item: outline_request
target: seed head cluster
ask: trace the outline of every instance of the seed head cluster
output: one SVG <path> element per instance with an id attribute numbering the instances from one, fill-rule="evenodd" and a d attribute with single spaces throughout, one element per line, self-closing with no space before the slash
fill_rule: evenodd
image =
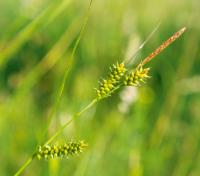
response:
<path id="1" fill-rule="evenodd" d="M 121 79 L 124 75 L 126 71 L 126 69 L 124 64 L 123 62 L 119 64 L 118 63 L 112 67 L 110 67 L 110 72 L 107 78 L 108 79 L 103 79 L 103 80 L 99 82 L 99 88 L 97 89 L 96 90 L 98 98 L 101 99 L 101 98 L 109 96 L 112 92 L 118 85 L 119 84 Z"/>
<path id="2" fill-rule="evenodd" d="M 64 145 L 51 145 L 39 146 L 38 150 L 36 155 L 39 160 L 42 159 L 64 158 L 69 156 L 72 155 L 80 154 L 87 146 L 87 145 L 84 141 L 80 141 L 76 142 L 75 141 L 71 141 L 71 142 L 63 144 Z"/>
<path id="3" fill-rule="evenodd" d="M 140 66 L 134 71 L 133 71 L 125 76 L 124 85 L 127 86 L 136 86 L 136 87 L 140 85 L 141 82 L 145 83 L 145 79 L 149 78 L 148 73 L 150 69 L 151 68 L 144 68 L 141 66 Z"/>
<path id="4" fill-rule="evenodd" d="M 96 89 L 98 99 L 100 99 L 104 98 L 108 96 L 118 88 L 124 86 L 138 86 L 141 84 L 139 83 L 145 82 L 145 79 L 149 78 L 148 73 L 150 69 L 149 68 L 145 68 L 141 67 L 143 66 L 149 62 L 154 58 L 166 48 L 183 34 L 186 30 L 186 29 L 184 26 L 182 29 L 175 33 L 169 38 L 164 42 L 148 56 L 144 59 L 142 61 L 137 67 L 135 71 L 127 72 L 126 74 L 127 69 L 125 67 L 124 63 L 118 64 L 118 63 L 111 68 L 111 71 L 107 79 L 103 79 L 100 83 L 99 81 L 99 89 Z"/>

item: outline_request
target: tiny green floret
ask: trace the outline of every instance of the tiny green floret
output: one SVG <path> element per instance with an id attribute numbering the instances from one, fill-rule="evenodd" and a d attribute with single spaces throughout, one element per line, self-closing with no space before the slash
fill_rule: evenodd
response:
<path id="1" fill-rule="evenodd" d="M 149 78 L 148 73 L 150 69 L 151 68 L 143 68 L 142 66 L 138 66 L 140 67 L 136 68 L 136 70 L 129 73 L 125 76 L 125 78 L 124 85 L 127 86 L 137 86 L 135 87 L 139 86 L 141 82 L 145 83 L 145 79 Z"/>
<path id="2" fill-rule="evenodd" d="M 66 157 L 79 154 L 88 146 L 84 141 L 79 141 L 77 142 L 73 141 L 68 142 L 70 143 L 65 143 L 62 145 L 51 145 L 39 146 L 38 150 L 36 155 L 39 160 L 44 159 L 62 158 L 66 158 Z"/>
<path id="3" fill-rule="evenodd" d="M 99 88 L 97 89 L 96 90 L 98 98 L 99 99 L 101 99 L 108 96 L 116 89 L 120 82 L 122 77 L 123 77 L 126 71 L 126 69 L 124 63 L 122 62 L 121 64 L 117 63 L 117 64 L 112 66 L 111 68 L 110 66 L 110 72 L 107 77 L 108 78 L 101 80 L 103 81 L 99 81 Z"/>

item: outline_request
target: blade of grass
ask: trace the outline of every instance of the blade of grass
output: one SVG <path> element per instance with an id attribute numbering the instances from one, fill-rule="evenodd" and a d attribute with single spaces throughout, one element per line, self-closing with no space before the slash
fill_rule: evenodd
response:
<path id="1" fill-rule="evenodd" d="M 95 99 L 90 102 L 90 103 L 77 113 L 67 122 L 51 137 L 45 142 L 43 146 L 44 146 L 51 143 L 58 135 L 60 135 L 69 124 L 83 113 L 93 106 L 97 101 L 97 99 Z M 36 156 L 36 153 L 34 153 L 19 169 L 15 174 L 15 176 L 17 176 L 22 173 L 27 166 L 30 165 L 33 160 Z"/>
<path id="2" fill-rule="evenodd" d="M 26 71 L 20 75 L 24 75 L 23 79 L 17 88 L 14 94 L 13 95 L 12 99 L 10 99 L 9 107 L 10 111 L 7 111 L 6 115 L 8 118 L 13 116 L 14 113 L 16 108 L 16 104 L 22 104 L 21 100 L 26 98 L 26 97 L 31 91 L 33 87 L 41 77 L 47 73 L 50 69 L 52 69 L 55 64 L 60 60 L 66 57 L 67 54 L 66 51 L 75 38 L 78 33 L 78 29 L 80 22 L 77 21 L 80 19 L 76 19 L 66 30 L 59 40 L 57 42 L 49 51 L 43 59 L 32 69 L 27 73 L 27 71 Z"/>
<path id="3" fill-rule="evenodd" d="M 133 58 L 136 58 L 141 50 L 151 38 L 155 33 L 157 31 L 161 24 L 161 22 L 159 22 L 153 30 L 142 43 L 138 48 L 131 56 L 132 57 L 130 57 L 126 59 L 125 58 L 125 63 L 128 65 L 130 65 L 132 61 Z"/>
<path id="4" fill-rule="evenodd" d="M 43 59 L 28 73 L 24 74 L 25 76 L 23 79 L 23 80 L 16 91 L 16 95 L 17 97 L 21 97 L 23 95 L 21 94 L 26 95 L 38 80 L 52 68 L 62 57 L 64 57 L 66 51 L 69 47 L 70 45 L 73 41 L 78 32 L 78 27 L 79 23 L 77 18 L 66 30 L 59 40 L 58 41 L 49 51 Z"/>
<path id="5" fill-rule="evenodd" d="M 67 79 L 70 72 L 71 71 L 74 58 L 74 56 L 80 41 L 83 36 L 86 26 L 88 22 L 90 10 L 92 4 L 92 0 L 91 0 L 86 14 L 84 18 L 83 23 L 81 28 L 80 33 L 76 41 L 72 51 L 71 57 L 70 57 L 67 65 L 66 66 L 66 67 L 63 79 L 60 87 L 58 93 L 56 100 L 51 113 L 48 119 L 48 120 L 44 133 L 44 137 L 47 132 L 53 118 L 53 117 L 57 110 L 59 106 L 60 101 L 63 94 L 64 89 L 66 85 Z"/>
<path id="6" fill-rule="evenodd" d="M 47 131 L 53 117 L 59 105 L 60 100 L 62 96 L 65 86 L 68 74 L 69 73 L 71 64 L 68 66 L 67 64 L 67 68 L 69 69 L 66 69 L 64 75 L 63 80 L 60 87 L 56 102 L 55 103 L 53 107 L 53 110 L 50 117 L 48 122 L 46 128 L 44 132 L 45 135 Z M 61 134 L 66 127 L 76 118 L 82 114 L 84 112 L 93 106 L 97 101 L 97 99 L 95 99 L 79 112 L 74 115 L 71 120 L 66 123 L 65 124 L 65 125 L 60 128 L 51 138 L 46 141 L 44 145 L 48 144 L 54 140 L 57 136 Z M 79 43 L 83 35 L 89 18 L 89 14 L 92 3 L 92 0 L 91 0 L 88 8 L 87 13 L 84 19 L 84 21 L 82 25 L 80 33 L 77 39 L 73 49 L 72 52 L 70 59 L 71 63 L 73 62 L 73 59 Z M 16 173 L 15 176 L 17 176 L 22 173 L 25 168 L 30 164 L 35 157 L 35 154 L 33 154 L 33 156 L 26 161 L 20 168 Z"/>
<path id="7" fill-rule="evenodd" d="M 9 44 L 0 54 L 0 67 L 2 67 L 8 59 L 16 53 L 23 45 L 33 34 L 38 28 L 39 27 L 49 24 L 53 20 L 65 9 L 64 6 L 61 7 L 63 4 L 67 6 L 69 1 L 70 0 L 62 0 L 63 3 L 59 3 L 56 1 L 55 1 L 52 3 L 39 15 L 23 29 L 19 33 L 13 40 L 9 42 Z M 50 19 L 46 21 L 46 19 Z"/>

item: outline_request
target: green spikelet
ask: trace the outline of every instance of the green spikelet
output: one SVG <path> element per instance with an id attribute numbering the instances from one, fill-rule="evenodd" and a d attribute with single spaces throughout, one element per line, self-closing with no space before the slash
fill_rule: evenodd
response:
<path id="1" fill-rule="evenodd" d="M 139 86 L 142 81 L 144 84 L 145 80 L 145 79 L 149 78 L 148 73 L 150 69 L 151 68 L 144 68 L 141 66 L 140 66 L 134 71 L 133 71 L 125 76 L 125 78 L 124 85 L 127 86 Z"/>
<path id="2" fill-rule="evenodd" d="M 39 160 L 42 159 L 64 158 L 69 156 L 71 155 L 80 154 L 87 146 L 87 145 L 84 141 L 80 141 L 76 142 L 75 141 L 71 141 L 71 142 L 63 144 L 64 145 L 51 145 L 39 146 L 38 150 L 36 155 Z"/>
<path id="3" fill-rule="evenodd" d="M 126 69 L 124 64 L 123 62 L 119 64 L 118 63 L 112 67 L 110 68 L 110 72 L 107 78 L 108 79 L 104 79 L 100 82 L 99 80 L 99 88 L 97 89 L 96 90 L 98 98 L 99 99 L 109 96 L 113 91 L 119 84 L 121 79 L 124 75 L 124 74 L 126 71 Z"/>

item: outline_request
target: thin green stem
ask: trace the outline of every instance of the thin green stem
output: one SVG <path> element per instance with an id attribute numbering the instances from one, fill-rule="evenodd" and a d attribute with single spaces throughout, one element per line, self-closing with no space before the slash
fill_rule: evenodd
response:
<path id="1" fill-rule="evenodd" d="M 92 5 L 92 0 L 90 0 L 90 3 L 83 21 L 80 32 L 74 46 L 70 57 L 68 62 L 70 63 L 66 66 L 66 67 L 63 79 L 61 85 L 59 89 L 58 95 L 56 99 L 54 106 L 53 104 L 53 109 L 49 117 L 49 119 L 45 128 L 44 133 L 42 136 L 43 137 L 45 137 L 46 134 L 53 118 L 55 114 L 56 113 L 60 103 L 61 98 L 63 94 L 63 92 L 65 88 L 68 76 L 71 70 L 74 58 L 75 53 L 80 42 L 81 38 L 82 38 L 85 31 L 85 29 L 87 25 L 89 17 L 91 5 Z"/>
<path id="2" fill-rule="evenodd" d="M 83 113 L 93 106 L 93 105 L 99 100 L 95 99 L 93 100 L 86 106 L 84 108 L 74 115 L 73 116 L 70 120 L 63 125 L 51 138 L 46 141 L 44 145 L 46 145 L 52 142 L 57 136 L 61 134 L 66 127 L 75 119 L 81 115 Z M 33 154 L 32 157 L 27 160 L 20 168 L 16 173 L 15 176 L 18 176 L 32 161 L 35 157 L 37 155 Z"/>
<path id="3" fill-rule="evenodd" d="M 88 8 L 87 13 L 84 19 L 79 36 L 78 37 L 73 48 L 71 56 L 69 60 L 69 68 L 66 68 L 65 71 L 63 79 L 59 92 L 57 99 L 55 103 L 52 111 L 50 115 L 49 121 L 47 123 L 47 128 L 45 128 L 44 136 L 46 132 L 59 105 L 60 100 L 62 96 L 66 83 L 67 77 L 70 71 L 74 56 L 81 39 L 83 35 L 89 18 L 89 14 L 92 3 L 92 0 L 90 0 L 90 3 Z M 62 133 L 65 128 L 76 118 L 91 107 L 97 102 L 97 99 L 94 99 L 93 101 L 79 112 L 74 115 L 70 120 L 53 135 L 45 144 L 48 144 L 55 139 L 58 135 Z M 21 173 L 22 173 L 25 168 L 30 164 L 35 157 L 35 154 L 25 162 L 19 169 L 16 173 L 15 176 L 17 176 Z"/>
<path id="4" fill-rule="evenodd" d="M 83 113 L 93 106 L 96 103 L 102 99 L 98 99 L 96 98 L 94 99 L 93 99 L 90 103 L 77 113 L 73 115 L 73 117 L 60 128 L 54 135 L 45 142 L 43 146 L 47 145 L 53 141 L 56 137 L 60 135 L 69 124 Z M 18 176 L 32 161 L 35 157 L 35 154 L 25 162 L 16 173 L 15 176 Z M 112 92 L 116 91 L 118 89 L 123 85 L 121 84 L 115 88 Z M 105 96 L 104 98 L 106 98 Z"/>
<path id="5" fill-rule="evenodd" d="M 78 117 L 84 112 L 93 106 L 97 101 L 97 99 L 93 99 L 95 100 L 91 101 L 91 103 L 90 103 L 79 112 L 74 115 L 73 116 L 70 120 L 63 125 L 52 137 L 45 142 L 44 146 L 47 145 L 53 141 L 57 136 L 61 134 L 66 127 L 75 119 Z"/>
<path id="6" fill-rule="evenodd" d="M 30 164 L 35 157 L 35 154 L 33 154 L 32 157 L 29 158 L 20 168 L 15 174 L 14 176 L 16 176 L 20 175 L 27 166 L 30 165 Z"/>

